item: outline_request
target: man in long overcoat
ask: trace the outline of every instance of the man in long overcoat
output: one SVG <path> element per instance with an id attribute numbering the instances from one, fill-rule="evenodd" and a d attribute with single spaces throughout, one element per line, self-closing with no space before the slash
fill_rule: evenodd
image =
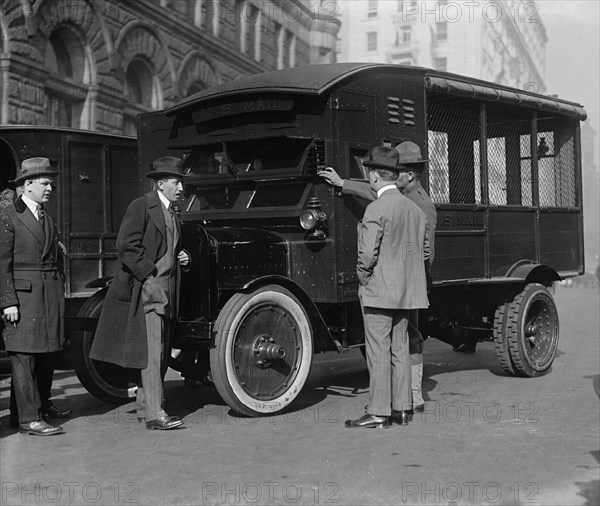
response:
<path id="1" fill-rule="evenodd" d="M 409 310 L 428 307 L 424 260 L 428 245 L 425 214 L 410 200 L 402 195 L 395 184 L 399 169 L 399 153 L 393 147 L 378 147 L 371 148 L 364 163 L 369 169 L 369 179 L 371 187 L 376 193 L 377 199 L 367 206 L 364 216 L 358 227 L 358 247 L 357 274 L 359 282 L 359 297 L 363 314 L 367 363 L 370 375 L 368 412 L 357 420 L 346 420 L 346 427 L 367 428 L 387 428 L 393 411 L 401 425 L 408 424 L 407 413 L 412 406 L 411 393 L 411 377 L 407 328 Z"/>
<path id="2" fill-rule="evenodd" d="M 396 184 L 404 196 L 411 200 L 424 212 L 427 219 L 426 225 L 430 254 L 426 261 L 426 274 L 430 283 L 429 271 L 433 263 L 435 251 L 435 232 L 437 221 L 437 212 L 433 202 L 421 184 L 421 174 L 425 168 L 428 161 L 422 157 L 420 147 L 411 141 L 404 141 L 395 147 L 399 154 L 400 171 Z M 411 365 L 411 377 L 413 408 L 414 412 L 424 412 L 425 406 L 422 390 L 424 338 L 419 329 L 419 313 L 417 309 L 409 311 L 409 346 Z M 341 188 L 342 194 L 356 196 L 372 202 L 376 198 L 376 194 L 371 188 L 368 182 L 342 179 L 333 168 L 328 167 L 318 173 L 330 184 Z"/>
<path id="3" fill-rule="evenodd" d="M 113 363 L 128 368 L 140 369 L 140 384 L 137 391 L 138 421 L 145 421 L 148 429 L 168 430 L 182 425 L 183 421 L 174 416 L 168 416 L 162 407 L 163 395 L 163 379 L 170 348 L 169 342 L 177 317 L 181 267 L 189 268 L 190 255 L 181 248 L 181 234 L 179 218 L 172 210 L 172 203 L 176 202 L 183 189 L 182 182 L 184 178 L 181 159 L 173 157 L 164 157 L 153 161 L 152 172 L 146 175 L 155 181 L 155 190 L 133 201 L 129 206 L 122 221 L 117 240 L 118 268 L 106 296 L 90 353 L 92 359 Z"/>
<path id="4" fill-rule="evenodd" d="M 56 351 L 62 350 L 63 340 L 64 293 L 61 265 L 62 260 L 55 223 L 44 207 L 52 195 L 58 171 L 52 167 L 48 158 L 37 157 L 24 160 L 17 178 L 12 182 L 23 185 L 23 194 L 13 204 L 4 206 L 1 212 L 1 232 L 0 272 L 2 281 L 0 287 L 0 306 L 5 323 L 3 335 L 6 349 L 10 356 L 12 371 L 12 384 L 18 412 L 19 429 L 23 433 L 38 435 L 50 435 L 64 432 L 62 428 L 48 425 L 43 418 L 48 412 L 51 385 Z M 54 408 L 58 414 L 71 414 Z"/>

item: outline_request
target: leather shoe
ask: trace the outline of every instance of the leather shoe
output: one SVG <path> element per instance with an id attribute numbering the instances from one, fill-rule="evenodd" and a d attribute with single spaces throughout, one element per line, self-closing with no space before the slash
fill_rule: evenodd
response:
<path id="1" fill-rule="evenodd" d="M 44 420 L 51 418 L 70 418 L 72 414 L 72 410 L 68 409 L 64 410 L 58 409 L 55 405 L 51 404 L 49 407 L 42 409 L 42 416 Z"/>
<path id="2" fill-rule="evenodd" d="M 176 416 L 169 416 L 165 414 L 161 417 L 150 421 L 146 421 L 146 429 L 151 430 L 155 429 L 158 430 L 169 430 L 181 426 L 184 422 Z"/>
<path id="3" fill-rule="evenodd" d="M 352 428 L 388 428 L 390 424 L 390 418 L 387 416 L 381 416 L 366 414 L 358 419 L 354 420 L 345 420 L 345 427 Z"/>
<path id="4" fill-rule="evenodd" d="M 46 436 L 61 434 L 65 432 L 63 428 L 59 426 L 54 426 L 50 425 L 43 420 L 39 420 L 26 423 L 19 424 L 19 432 L 25 434 L 31 435 Z"/>
<path id="5" fill-rule="evenodd" d="M 409 415 L 413 415 L 415 413 L 420 413 L 424 412 L 425 408 L 425 405 L 424 404 L 418 405 L 417 405 L 413 407 L 414 408 L 406 411 Z"/>
<path id="6" fill-rule="evenodd" d="M 392 421 L 397 424 L 402 425 L 408 425 L 408 417 L 409 413 L 408 411 L 400 410 L 392 410 Z"/>

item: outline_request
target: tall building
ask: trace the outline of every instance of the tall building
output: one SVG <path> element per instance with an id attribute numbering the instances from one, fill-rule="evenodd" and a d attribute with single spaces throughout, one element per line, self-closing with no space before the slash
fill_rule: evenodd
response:
<path id="1" fill-rule="evenodd" d="M 338 15 L 342 24 L 339 35 L 338 50 L 338 61 L 354 61 L 383 62 L 427 67 L 452 72 L 541 93 L 545 92 L 544 76 L 546 33 L 534 2 L 527 1 L 503 0 L 492 2 L 478 2 L 459 0 L 422 0 L 418 1 L 398 0 L 337 0 Z"/>
<path id="2" fill-rule="evenodd" d="M 3 0 L 0 4 L 0 124 L 43 124 L 130 134 L 136 134 L 136 114 L 150 110 L 165 108 L 206 87 L 228 81 L 240 75 L 308 64 L 334 61 L 339 23 L 319 1 L 215 0 L 137 0 L 128 2 L 111 0 Z"/>

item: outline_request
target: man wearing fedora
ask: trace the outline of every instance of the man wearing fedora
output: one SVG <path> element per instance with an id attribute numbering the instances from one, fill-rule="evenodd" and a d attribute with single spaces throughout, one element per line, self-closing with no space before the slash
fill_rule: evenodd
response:
<path id="1" fill-rule="evenodd" d="M 395 184 L 400 168 L 398 151 L 393 148 L 376 146 L 369 151 L 363 163 L 368 169 L 369 183 L 377 198 L 367 206 L 364 216 L 358 226 L 358 249 L 357 272 L 359 283 L 358 293 L 362 309 L 365 332 L 366 357 L 370 376 L 369 401 L 366 414 L 355 420 L 346 420 L 345 427 L 360 428 L 388 428 L 391 414 L 400 425 L 408 424 L 407 412 L 412 408 L 411 391 L 411 377 L 407 328 L 409 310 L 428 307 L 424 260 L 428 247 L 425 214 L 411 201 L 402 195 Z"/>
<path id="2" fill-rule="evenodd" d="M 181 232 L 179 219 L 172 209 L 172 203 L 176 202 L 183 190 L 183 178 L 182 161 L 178 158 L 168 156 L 154 160 L 151 172 L 145 175 L 154 180 L 154 191 L 132 201 L 124 215 L 117 238 L 118 268 L 107 293 L 90 353 L 90 358 L 116 364 L 122 367 L 140 369 L 140 381 L 137 391 L 137 421 L 145 422 L 148 429 L 168 430 L 182 425 L 183 421 L 174 416 L 168 416 L 163 407 L 163 381 L 170 349 L 170 336 L 175 327 L 178 310 L 178 299 L 181 268 L 189 269 L 190 255 L 181 248 Z"/>
<path id="3" fill-rule="evenodd" d="M 21 433 L 43 436 L 64 433 L 62 427 L 50 425 L 44 420 L 50 418 L 68 418 L 72 412 L 58 409 L 50 400 L 56 352 L 62 349 L 63 339 L 64 293 L 62 267 L 62 253 L 54 220 L 43 207 L 51 198 L 58 173 L 47 158 L 37 157 L 23 160 L 19 173 L 12 182 L 23 187 L 23 193 L 13 203 L 3 207 L 0 214 L 2 231 L 0 266 L 2 282 L 0 286 L 0 307 L 5 323 L 3 334 L 6 349 L 10 356 L 12 371 L 11 396 L 11 422 L 18 425 Z"/>
<path id="4" fill-rule="evenodd" d="M 429 273 L 434 257 L 435 233 L 437 221 L 437 212 L 433 202 L 421 184 L 421 176 L 428 160 L 422 157 L 420 148 L 415 142 L 405 141 L 394 147 L 398 151 L 400 168 L 396 185 L 404 195 L 414 202 L 425 214 L 427 221 L 427 233 L 430 251 L 430 255 L 426 260 L 426 271 L 428 287 L 431 279 Z M 409 311 L 409 324 L 408 328 L 411 369 L 413 408 L 414 412 L 423 412 L 425 407 L 422 391 L 423 359 L 424 338 L 419 330 L 419 320 L 418 309 Z M 372 202 L 376 197 L 368 182 L 342 179 L 333 168 L 329 167 L 319 173 L 328 183 L 341 188 L 343 194 L 356 196 Z"/>

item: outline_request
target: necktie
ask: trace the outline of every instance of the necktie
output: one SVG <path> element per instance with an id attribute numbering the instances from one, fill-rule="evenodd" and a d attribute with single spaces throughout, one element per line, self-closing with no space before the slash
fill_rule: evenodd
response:
<path id="1" fill-rule="evenodd" d="M 37 218 L 40 223 L 43 224 L 45 216 L 45 211 L 42 205 L 40 203 L 37 208 Z"/>

